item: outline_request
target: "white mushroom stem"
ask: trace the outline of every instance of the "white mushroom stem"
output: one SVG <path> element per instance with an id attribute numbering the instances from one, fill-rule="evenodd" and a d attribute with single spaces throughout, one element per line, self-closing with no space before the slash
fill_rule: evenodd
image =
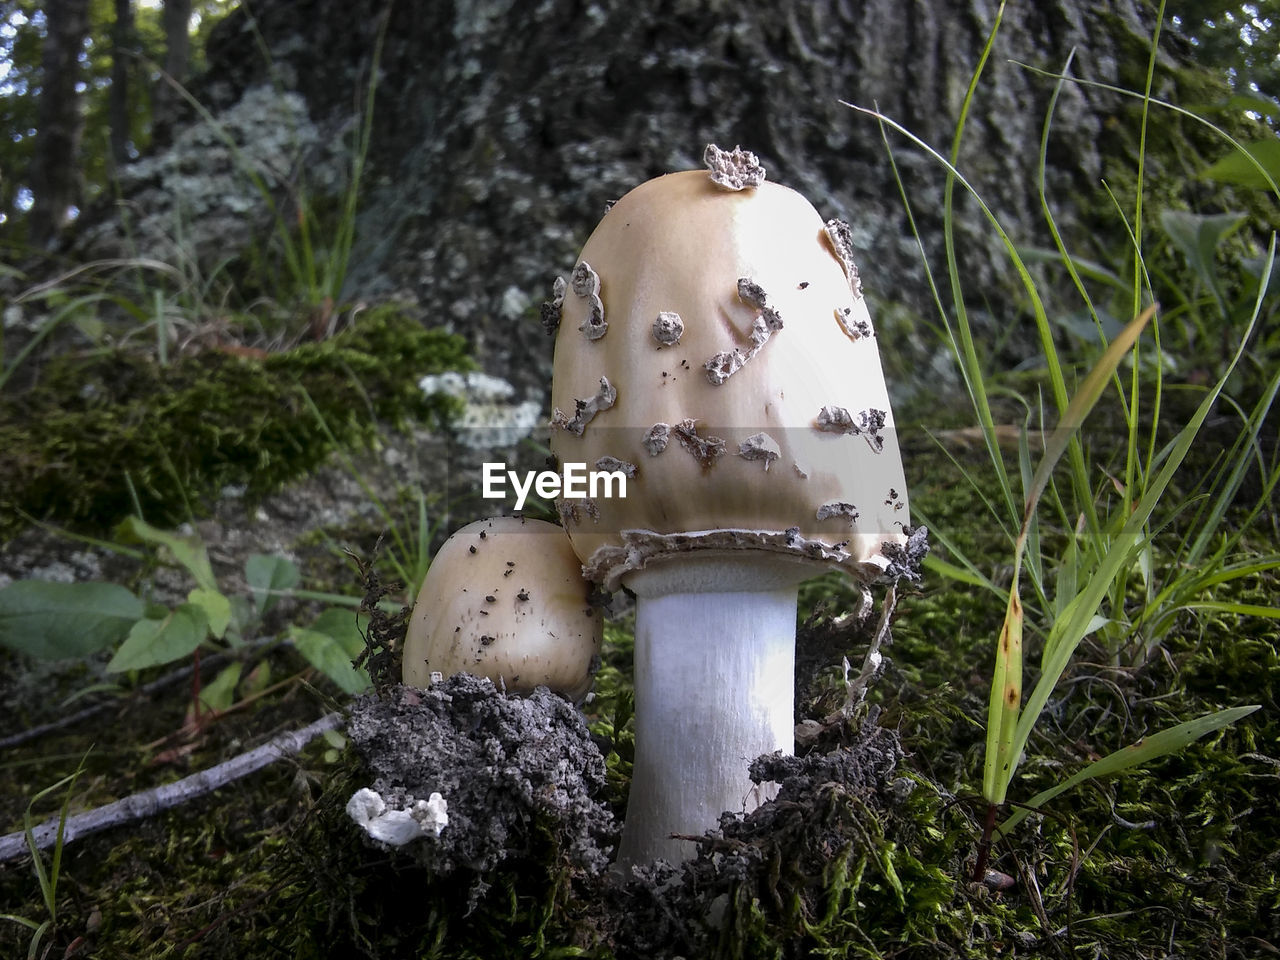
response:
<path id="1" fill-rule="evenodd" d="M 672 839 L 671 834 L 699 835 L 717 826 L 722 811 L 749 812 L 774 795 L 775 785 L 752 785 L 747 773 L 748 764 L 760 754 L 794 751 L 794 697 L 795 627 L 798 583 L 811 569 L 782 557 L 745 552 L 739 556 L 689 557 L 666 561 L 628 576 L 625 584 L 636 593 L 635 680 L 636 745 L 632 784 L 617 864 L 623 869 L 662 858 L 676 864 L 694 853 L 692 842 Z"/>

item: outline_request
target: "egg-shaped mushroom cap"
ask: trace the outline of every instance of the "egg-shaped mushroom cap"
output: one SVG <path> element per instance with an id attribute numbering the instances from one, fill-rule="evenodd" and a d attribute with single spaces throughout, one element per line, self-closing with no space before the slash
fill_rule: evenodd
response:
<path id="1" fill-rule="evenodd" d="M 490 678 L 510 692 L 529 692 L 542 684 L 578 702 L 588 693 L 598 663 L 602 636 L 602 615 L 588 600 L 590 584 L 583 579 L 580 564 L 562 528 L 546 521 L 501 516 L 474 522 L 454 532 L 434 557 L 411 615 L 403 650 L 402 677 L 406 685 L 427 688 L 434 672 L 446 677 L 462 672 Z"/>
<path id="2" fill-rule="evenodd" d="M 552 449 L 562 462 L 620 464 L 630 472 L 626 498 L 561 500 L 562 520 L 588 575 L 612 589 L 631 570 L 693 550 L 759 549 L 847 569 L 861 580 L 873 579 L 884 570 L 883 544 L 903 542 L 908 518 L 905 479 L 875 335 L 849 251 L 847 226 L 828 224 L 800 194 L 772 182 L 737 191 L 718 186 L 705 170 L 660 176 L 633 189 L 612 206 L 586 243 L 563 295 L 554 359 Z"/>

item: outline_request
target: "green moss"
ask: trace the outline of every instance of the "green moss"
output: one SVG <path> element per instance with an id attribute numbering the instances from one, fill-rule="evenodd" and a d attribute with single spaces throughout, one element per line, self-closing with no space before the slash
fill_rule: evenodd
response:
<path id="1" fill-rule="evenodd" d="M 1024 799 L 1100 755 L 1163 727 L 1230 703 L 1259 702 L 1264 709 L 1242 724 L 1155 765 L 1084 787 L 1054 800 L 1048 818 L 1029 821 L 994 851 L 993 867 L 1019 879 L 1000 893 L 967 883 L 966 867 L 978 838 L 982 803 L 970 795 L 981 779 L 982 718 L 1000 603 L 928 576 L 920 593 L 902 597 L 888 673 L 870 692 L 908 747 L 898 770 L 917 784 L 907 799 L 885 811 L 849 790 L 827 789 L 813 809 L 812 824 L 847 838 L 841 846 L 775 850 L 777 870 L 730 890 L 723 936 L 698 957 L 952 958 L 1086 956 L 1148 960 L 1178 953 L 1235 959 L 1280 936 L 1280 861 L 1276 859 L 1275 744 L 1280 741 L 1280 629 L 1273 623 L 1224 616 L 1180 618 L 1162 644 L 1167 653 L 1132 671 L 1101 670 L 1102 652 L 1084 649 L 1038 726 L 1011 797 Z M 102 957 L 333 956 L 469 958 L 632 957 L 611 934 L 616 917 L 597 884 L 568 873 L 550 842 L 487 877 L 492 889 L 468 914 L 465 883 L 435 876 L 365 845 L 342 810 L 363 776 L 353 757 L 327 765 L 317 743 L 294 770 L 285 763 L 162 817 L 69 847 L 57 942 L 60 949 L 102 912 L 93 947 Z M 596 727 L 620 745 L 611 762 L 610 802 L 622 806 L 629 756 L 629 636 L 612 629 L 595 703 Z M 169 703 L 169 714 L 140 712 L 91 759 L 86 785 L 108 778 L 86 801 L 100 803 L 164 773 L 111 749 L 162 735 L 181 715 L 180 704 Z M 940 458 L 924 471 L 933 481 L 912 491 L 958 538 L 972 541 L 983 564 L 1000 564 L 1006 553 L 971 493 L 946 481 L 950 464 Z M 0 866 L 0 911 L 40 916 L 27 863 Z M 1222 599 L 1261 603 L 1280 587 L 1273 579 L 1228 584 Z M 274 708 L 223 734 L 242 738 L 284 722 Z M 21 772 L 27 782 L 50 783 L 63 773 L 55 756 Z M 0 954 L 25 952 L 21 928 L 0 926 Z M 847 595 L 823 580 L 806 587 L 806 605 Z M 37 750 L 79 759 L 74 737 L 31 746 Z M 207 767 L 217 756 L 196 756 L 191 768 Z"/>
<path id="2" fill-rule="evenodd" d="M 212 351 L 182 357 L 163 367 L 151 357 L 118 350 L 90 357 L 65 357 L 48 366 L 36 387 L 0 406 L 0 539 L 20 530 L 26 515 L 69 527 L 102 531 L 138 507 L 149 521 L 163 525 L 177 523 L 200 511 L 226 485 L 243 485 L 249 498 L 263 497 L 322 462 L 336 446 L 356 445 L 371 438 L 379 421 L 397 424 L 448 412 L 448 403 L 424 397 L 416 384 L 423 374 L 471 367 L 460 338 L 425 328 L 392 307 L 364 313 L 354 327 L 323 343 L 309 343 L 258 360 Z"/>

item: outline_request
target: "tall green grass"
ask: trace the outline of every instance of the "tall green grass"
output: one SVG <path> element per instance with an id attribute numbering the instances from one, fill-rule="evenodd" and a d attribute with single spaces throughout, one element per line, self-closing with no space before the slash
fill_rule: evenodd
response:
<path id="1" fill-rule="evenodd" d="M 1089 778 L 1115 773 L 1178 750 L 1258 708 L 1234 707 L 1175 725 L 1091 764 L 1031 798 L 997 828 L 996 823 L 1038 718 L 1083 641 L 1092 636 L 1115 661 L 1139 662 L 1154 651 L 1180 611 L 1198 610 L 1257 617 L 1280 618 L 1280 608 L 1214 599 L 1224 585 L 1280 569 L 1280 555 L 1251 553 L 1244 541 L 1250 528 L 1263 519 L 1280 474 L 1280 457 L 1264 448 L 1263 430 L 1280 385 L 1280 370 L 1270 372 L 1252 409 L 1240 412 L 1238 430 L 1207 484 L 1189 499 L 1170 496 L 1176 478 L 1181 492 L 1189 483 L 1183 469 L 1204 425 L 1245 355 L 1245 347 L 1267 306 L 1266 296 L 1275 262 L 1274 234 L 1233 353 L 1186 423 L 1169 436 L 1160 312 L 1147 266 L 1143 201 L 1148 123 L 1153 109 L 1189 112 L 1150 97 L 1160 30 L 1153 35 L 1144 91 L 1130 94 L 1141 101 L 1135 198 L 1127 216 L 1112 197 L 1130 246 L 1128 265 L 1110 275 L 1123 280 L 1130 322 L 1108 340 L 1106 317 L 1088 290 L 1085 262 L 1071 252 L 1054 218 L 1045 186 L 1046 160 L 1056 101 L 1069 78 L 1070 60 L 1056 81 L 1038 152 L 1040 202 L 1057 255 L 1097 333 L 1098 349 L 1084 360 L 1089 371 L 1072 385 L 1066 373 L 1073 359 L 1060 353 L 1050 312 L 1022 251 L 958 167 L 966 123 L 1001 26 L 1002 2 L 964 100 L 947 157 L 877 110 L 853 108 L 878 120 L 943 328 L 976 417 L 997 483 L 990 496 L 969 476 L 1012 548 L 1012 583 L 999 586 L 951 544 L 943 531 L 934 530 L 956 561 L 929 560 L 931 571 L 999 594 L 1007 607 L 1002 628 L 996 639 L 988 710 L 982 795 L 990 807 L 973 875 L 981 879 L 991 835 L 1007 832 L 1038 806 Z M 1011 268 L 1020 279 L 1042 352 L 1049 405 L 1028 399 L 1015 465 L 1005 462 L 992 404 L 995 375 L 980 355 L 956 253 L 954 196 L 957 185 L 972 196 L 1002 242 Z M 927 154 L 945 171 L 944 228 L 946 304 L 931 265 L 888 141 L 892 132 Z M 1092 462 L 1080 430 L 1097 403 L 1108 394 L 1124 425 L 1122 469 L 1111 473 Z M 1039 648 L 1038 676 L 1029 693 L 1023 689 L 1025 639 Z M 1241 516 L 1236 504 L 1250 471 L 1257 473 L 1261 495 Z M 1043 432 L 1044 448 L 1038 463 L 1032 463 L 1031 425 Z M 1195 117 L 1247 157 L 1245 148 L 1215 125 Z M 1181 311 L 1196 310 L 1196 303 L 1183 301 Z"/>
<path id="2" fill-rule="evenodd" d="M 0 920 L 6 920 L 19 925 L 30 931 L 27 954 L 28 960 L 49 955 L 51 945 L 45 946 L 46 940 L 51 937 L 56 928 L 58 916 L 57 899 L 62 870 L 62 855 L 64 847 L 64 833 L 76 782 L 83 772 L 87 755 L 85 754 L 74 772 L 41 790 L 32 797 L 24 813 L 24 832 L 40 896 L 40 902 L 47 917 L 39 921 L 16 914 L 0 914 Z M 47 796 L 65 787 L 66 789 L 59 816 L 57 833 L 50 858 L 47 865 L 37 844 L 35 836 L 36 824 L 33 814 L 34 807 Z"/>

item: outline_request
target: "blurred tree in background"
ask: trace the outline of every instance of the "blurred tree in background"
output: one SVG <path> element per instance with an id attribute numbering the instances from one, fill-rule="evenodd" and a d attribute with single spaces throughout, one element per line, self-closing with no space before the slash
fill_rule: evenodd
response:
<path id="1" fill-rule="evenodd" d="M 171 125 L 180 101 L 164 78 L 165 72 L 180 82 L 202 65 L 203 40 L 214 23 L 236 5 L 232 0 L 13 0 L 0 8 L 0 229 L 9 242 L 43 247 L 78 208 L 109 189 L 114 168 L 146 150 L 154 138 L 156 110 Z"/>
<path id="2" fill-rule="evenodd" d="M 1223 0 L 1181 0 L 1168 6 L 1167 15 L 1172 26 L 1188 38 L 1197 51 L 1197 56 L 1203 63 L 1226 69 L 1236 93 L 1272 101 L 1271 113 L 1267 114 L 1274 126 L 1280 117 L 1280 23 L 1280 0 L 1261 0 L 1245 3 L 1228 3 Z"/>
<path id="3" fill-rule="evenodd" d="M 45 246 L 80 206 L 111 190 L 113 170 L 166 138 L 185 105 L 167 76 L 180 83 L 203 66 L 203 42 L 213 24 L 238 5 L 235 0 L 11 0 L 0 8 L 0 233 L 11 243 Z M 1166 22 L 1189 41 L 1202 63 L 1226 70 L 1237 93 L 1257 102 L 1241 101 L 1241 107 L 1280 123 L 1280 0 L 1241 3 L 1222 0 L 1177 0 L 1166 7 Z"/>
<path id="4" fill-rule="evenodd" d="M 44 9 L 46 27 L 41 60 L 41 88 L 37 102 L 35 135 L 28 177 L 33 202 L 29 217 L 29 239 L 33 244 L 42 245 L 59 232 L 77 196 L 76 181 L 84 119 L 80 106 L 84 85 L 80 75 L 80 55 L 89 36 L 88 0 L 48 0 Z"/>

